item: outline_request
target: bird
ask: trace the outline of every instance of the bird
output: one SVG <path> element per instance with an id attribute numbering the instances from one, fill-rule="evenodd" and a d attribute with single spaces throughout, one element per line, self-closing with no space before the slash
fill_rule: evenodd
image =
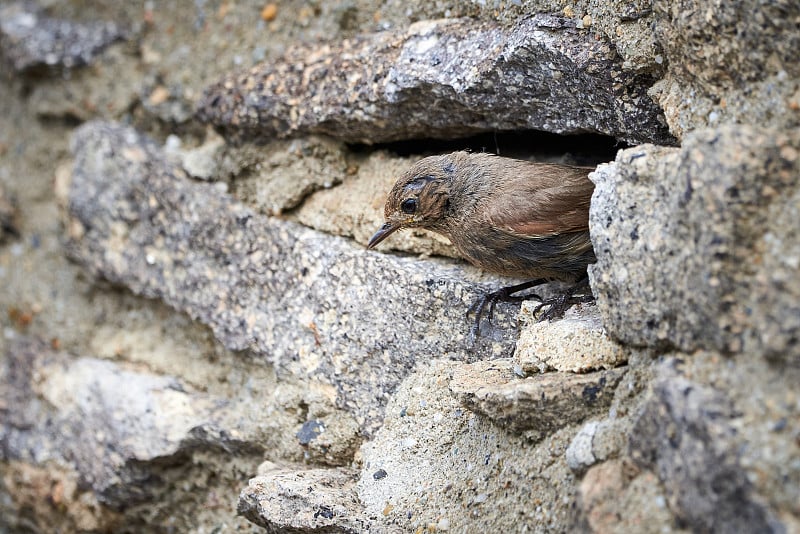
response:
<path id="1" fill-rule="evenodd" d="M 528 281 L 487 293 L 467 310 L 476 314 L 472 334 L 477 336 L 482 313 L 488 303 L 490 321 L 496 302 L 537 298 L 541 303 L 534 313 L 549 305 L 544 317 L 551 319 L 559 316 L 574 303 L 593 301 L 588 283 L 587 267 L 596 260 L 589 232 L 589 208 L 594 185 L 587 177 L 592 168 L 521 160 L 484 153 L 458 152 L 426 157 L 418 161 L 399 177 L 389 193 L 384 206 L 384 223 L 367 242 L 367 249 L 371 249 L 399 230 L 406 228 L 424 228 L 446 236 L 464 259 L 484 271 Z M 519 297 L 516 293 L 552 281 L 572 283 L 567 291 L 553 299 L 545 300 L 534 294 Z M 589 291 L 588 295 L 576 296 L 583 288 Z"/>

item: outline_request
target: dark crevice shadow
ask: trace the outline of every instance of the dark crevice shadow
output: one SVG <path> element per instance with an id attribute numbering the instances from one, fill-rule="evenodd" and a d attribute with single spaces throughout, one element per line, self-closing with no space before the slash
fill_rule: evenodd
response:
<path id="1" fill-rule="evenodd" d="M 463 150 L 492 153 L 507 157 L 537 161 L 590 166 L 613 160 L 617 151 L 630 146 L 609 136 L 591 133 L 562 135 L 532 130 L 527 131 L 489 132 L 458 139 L 416 139 L 371 145 L 361 144 L 351 144 L 348 148 L 355 154 L 365 154 L 379 150 L 384 150 L 400 156 L 425 156 Z"/>

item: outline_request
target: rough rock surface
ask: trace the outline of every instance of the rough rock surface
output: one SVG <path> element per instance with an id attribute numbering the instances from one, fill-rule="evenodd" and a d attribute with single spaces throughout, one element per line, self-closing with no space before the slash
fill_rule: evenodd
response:
<path id="1" fill-rule="evenodd" d="M 336 384 L 340 404 L 354 410 L 360 423 L 371 431 L 379 421 L 382 405 L 397 383 L 412 369 L 418 355 L 437 347 L 437 354 L 460 359 L 472 359 L 492 351 L 511 353 L 515 332 L 501 316 L 472 353 L 467 351 L 468 324 L 463 313 L 485 287 L 468 281 L 468 268 L 431 261 L 421 262 L 368 252 L 343 240 L 260 215 L 222 193 L 214 184 L 191 183 L 178 166 L 168 163 L 157 147 L 130 129 L 105 123 L 89 123 L 78 130 L 74 140 L 75 164 L 69 197 L 69 253 L 91 271 L 147 297 L 157 297 L 210 326 L 220 340 L 234 350 L 251 349 L 281 369 Z M 370 290 L 381 286 L 380 294 Z"/>
<path id="2" fill-rule="evenodd" d="M 523 433 L 530 439 L 537 441 L 570 424 L 580 422 L 591 414 L 606 410 L 611 403 L 614 391 L 624 373 L 624 368 L 579 375 L 570 373 L 551 372 L 524 377 L 516 376 L 512 361 L 493 360 L 474 363 L 456 370 L 450 383 L 450 388 L 467 408 L 485 416 L 510 432 Z"/>
<path id="3" fill-rule="evenodd" d="M 566 425 L 538 443 L 518 434 L 509 433 L 486 418 L 465 409 L 450 391 L 452 375 L 467 363 L 432 362 L 407 379 L 388 405 L 386 420 L 374 439 L 362 447 L 362 469 L 357 489 L 368 516 L 382 518 L 383 522 L 405 532 L 420 529 L 462 531 L 470 530 L 505 531 L 529 525 L 540 531 L 573 531 L 579 519 L 573 507 L 577 492 L 576 481 L 565 461 L 564 453 L 574 426 Z"/>
<path id="4" fill-rule="evenodd" d="M 798 528 L 797 482 L 800 478 L 800 465 L 794 459 L 800 450 L 797 426 L 791 423 L 799 412 L 798 396 L 791 386 L 800 378 L 798 368 L 746 355 L 727 357 L 715 353 L 698 351 L 693 354 L 671 354 L 652 365 L 650 355 L 635 354 L 606 418 L 592 420 L 581 428 L 566 451 L 568 465 L 582 475 L 579 504 L 592 530 L 622 532 L 631 529 L 643 517 L 667 523 L 667 530 L 769 532 L 792 532 Z M 633 403 L 621 402 L 628 392 Z"/>
<path id="5" fill-rule="evenodd" d="M 659 375 L 653 386 L 653 396 L 645 405 L 630 435 L 630 448 L 632 456 L 641 465 L 657 473 L 663 484 L 672 508 L 692 531 L 780 532 L 782 528 L 762 499 L 754 495 L 753 485 L 742 466 L 740 449 L 735 442 L 742 441 L 736 420 L 741 417 L 730 397 L 711 387 L 691 381 L 669 367 L 680 365 L 677 360 L 662 363 Z"/>
<path id="6" fill-rule="evenodd" d="M 169 487 L 170 481 L 194 454 L 204 451 L 224 450 L 246 463 L 261 454 L 261 446 L 239 434 L 235 422 L 239 416 L 227 411 L 237 403 L 197 391 L 176 378 L 147 372 L 133 366 L 90 357 L 74 358 L 41 342 L 23 338 L 11 344 L 3 359 L 0 377 L 3 405 L 0 415 L 0 439 L 3 461 L 13 463 L 3 471 L 6 485 L 17 489 L 13 496 L 22 504 L 31 488 L 36 488 L 37 481 L 25 478 L 33 473 L 25 466 L 54 464 L 62 466 L 54 475 L 38 474 L 41 484 L 52 478 L 50 499 L 57 509 L 64 502 L 63 516 L 66 525 L 78 530 L 119 526 L 120 512 L 160 497 Z M 34 525 L 48 514 L 30 518 Z"/>
<path id="7" fill-rule="evenodd" d="M 375 526 L 365 515 L 355 489 L 356 473 L 342 469 L 328 469 L 300 470 L 276 470 L 252 479 L 241 493 L 237 512 L 269 531 L 292 532 L 327 532 L 356 533 L 366 531 Z"/>
<path id="8" fill-rule="evenodd" d="M 689 352 L 697 348 L 758 354 L 800 362 L 800 231 L 796 222 L 800 219 L 800 133 L 733 125 L 688 135 L 681 150 L 647 145 L 620 151 L 614 163 L 599 168 L 590 176 L 597 185 L 592 201 L 590 226 L 598 262 L 589 269 L 604 325 L 614 337 L 628 343 L 658 347 L 673 346 Z"/>
<path id="9" fill-rule="evenodd" d="M 664 62 L 668 67 L 664 78 L 656 83 L 651 92 L 664 111 L 672 133 L 680 138 L 695 129 L 735 122 L 782 129 L 800 126 L 800 4 L 789 0 L 765 3 L 758 0 L 739 0 L 728 2 L 714 2 L 703 0 L 689 0 L 678 3 L 667 0 L 652 1 L 654 37 L 663 51 Z"/>
<path id="10" fill-rule="evenodd" d="M 15 2 L 0 7 L 0 48 L 7 62 L 18 72 L 27 71 L 36 68 L 72 68 L 88 64 L 110 44 L 126 37 L 128 32 L 112 21 L 80 23 L 56 19 L 46 16 L 31 2 Z"/>
<path id="11" fill-rule="evenodd" d="M 291 49 L 281 61 L 261 64 L 241 74 L 230 76 L 208 89 L 199 104 L 198 116 L 234 140 L 261 139 L 323 133 L 350 142 L 374 143 L 420 136 L 433 137 L 465 136 L 478 131 L 537 129 L 558 133 L 599 132 L 632 142 L 672 143 L 661 116 L 646 92 L 655 80 L 650 75 L 627 72 L 613 47 L 561 17 L 536 15 L 507 30 L 498 25 L 461 19 L 417 22 L 406 31 L 366 35 L 335 45 L 311 48 L 306 46 Z"/>
<path id="12" fill-rule="evenodd" d="M 36 14 L 38 42 L 60 43 L 59 28 L 99 28 L 109 20 L 138 38 L 93 51 L 85 68 L 43 65 L 0 71 L 0 189 L 13 201 L 14 234 L 0 242 L 0 532 L 95 532 L 362 531 L 655 532 L 719 531 L 800 532 L 800 368 L 797 350 L 797 247 L 798 5 L 787 1 L 520 0 L 515 2 L 380 0 L 237 2 L 53 2 L 2 4 Z M 600 171 L 593 231 L 603 252 L 593 274 L 600 302 L 570 311 L 564 320 L 534 324 L 523 310 L 521 339 L 514 348 L 514 316 L 503 317 L 472 352 L 465 351 L 463 311 L 477 291 L 501 284 L 456 261 L 387 253 L 391 248 L 427 256 L 448 254 L 447 243 L 405 233 L 376 253 L 357 245 L 375 230 L 387 185 L 416 158 L 435 151 L 504 149 L 504 155 L 569 163 L 586 138 L 564 136 L 545 150 L 532 131 L 420 142 L 431 130 L 407 128 L 408 143 L 360 147 L 303 133 L 261 145 L 229 146 L 191 117 L 206 88 L 222 78 L 234 81 L 254 63 L 286 68 L 285 59 L 304 50 L 359 68 L 328 79 L 329 87 L 347 87 L 352 73 L 392 56 L 392 81 L 407 83 L 394 96 L 423 95 L 424 113 L 445 109 L 449 133 L 468 133 L 500 116 L 528 125 L 516 98 L 505 98 L 506 108 L 482 107 L 500 88 L 474 85 L 512 72 L 492 48 L 439 53 L 449 64 L 410 66 L 406 58 L 430 59 L 451 38 L 426 39 L 447 28 L 502 39 L 512 61 L 549 54 L 549 62 L 532 64 L 532 76 L 546 74 L 547 95 L 534 94 L 536 83 L 504 79 L 547 104 L 555 127 L 625 130 L 624 118 L 663 117 L 684 148 L 637 146 Z M 576 395 L 587 382 L 623 374 L 592 406 Z M 131 128 L 93 123 L 78 131 L 77 167 L 67 160 L 76 123 L 97 116 Z M 379 114 L 357 117 L 359 131 L 385 133 L 389 123 Z M 563 72 L 587 75 L 566 91 L 549 75 L 550 64 Z M 67 33 L 76 50 L 92 50 L 96 32 Z M 607 83 L 613 77 L 639 100 L 631 109 Z M 556 394 L 533 406 L 529 392 L 543 381 Z M 502 139 L 512 135 L 530 141 L 510 155 Z M 345 48 L 376 51 L 369 59 L 336 55 Z M 535 24 L 533 47 L 525 49 L 520 30 Z M 366 110 L 373 102 L 341 100 L 345 110 Z M 445 91 L 436 68 L 466 92 Z M 20 52 L 3 32 L 0 56 Z M 592 164 L 615 159 L 606 143 Z M 608 69 L 592 74 L 582 70 L 605 58 Z M 382 54 L 369 46 L 394 37 Z M 228 126 L 232 138 L 253 133 Z"/>
<path id="13" fill-rule="evenodd" d="M 579 501 L 586 518 L 585 529 L 592 532 L 612 532 L 616 533 L 637 532 L 655 533 L 662 532 L 688 532 L 677 527 L 655 475 L 647 471 L 639 472 L 630 460 L 615 459 L 600 464 L 588 470 L 582 479 L 579 490 Z M 622 509 L 627 513 L 621 514 Z"/>
<path id="14" fill-rule="evenodd" d="M 326 138 L 309 138 L 272 143 L 266 149 L 249 144 L 238 148 L 231 147 L 220 154 L 220 173 L 232 175 L 231 192 L 236 198 L 259 208 L 264 214 L 277 215 L 296 207 L 313 192 L 322 189 L 329 189 L 343 181 L 349 169 L 343 146 Z"/>
<path id="15" fill-rule="evenodd" d="M 597 306 L 591 305 L 570 308 L 561 320 L 550 322 L 539 322 L 533 313 L 539 304 L 527 301 L 522 304 L 519 318 L 524 327 L 521 331 L 514 356 L 515 361 L 524 373 L 552 371 L 585 372 L 617 367 L 628 361 L 628 351 L 609 337 L 603 328 Z"/>
<path id="16" fill-rule="evenodd" d="M 136 104 L 139 96 L 138 87 L 125 77 L 119 75 L 120 71 L 135 70 L 137 59 L 123 46 L 117 45 L 110 48 L 101 55 L 93 60 L 91 69 L 78 69 L 70 73 L 68 80 L 55 76 L 38 80 L 31 90 L 30 106 L 41 119 L 53 119 L 70 121 L 81 121 L 103 116 L 108 113 L 116 114 L 124 112 Z"/>

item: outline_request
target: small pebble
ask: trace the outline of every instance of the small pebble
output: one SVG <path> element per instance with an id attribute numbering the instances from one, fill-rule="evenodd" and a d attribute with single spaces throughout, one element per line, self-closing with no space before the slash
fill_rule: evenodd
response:
<path id="1" fill-rule="evenodd" d="M 148 101 L 151 105 L 156 106 L 165 102 L 169 99 L 170 95 L 169 91 L 166 87 L 159 85 L 152 91 L 148 98 Z"/>
<path id="2" fill-rule="evenodd" d="M 170 151 L 176 151 L 180 148 L 182 143 L 180 138 L 174 134 L 170 134 L 166 139 L 165 144 L 165 150 L 169 152 Z"/>
<path id="3" fill-rule="evenodd" d="M 261 12 L 261 19 L 267 22 L 273 21 L 277 15 L 277 5 L 273 3 L 265 5 Z"/>
<path id="4" fill-rule="evenodd" d="M 253 50 L 252 54 L 252 58 L 254 62 L 263 62 L 266 57 L 266 48 L 262 46 L 256 46 Z"/>

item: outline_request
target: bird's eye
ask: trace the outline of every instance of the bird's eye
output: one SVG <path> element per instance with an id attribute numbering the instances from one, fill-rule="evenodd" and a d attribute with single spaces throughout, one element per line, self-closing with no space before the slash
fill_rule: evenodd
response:
<path id="1" fill-rule="evenodd" d="M 416 212 L 417 208 L 417 200 L 414 198 L 409 198 L 402 202 L 400 207 L 403 212 L 407 214 L 412 214 Z"/>

